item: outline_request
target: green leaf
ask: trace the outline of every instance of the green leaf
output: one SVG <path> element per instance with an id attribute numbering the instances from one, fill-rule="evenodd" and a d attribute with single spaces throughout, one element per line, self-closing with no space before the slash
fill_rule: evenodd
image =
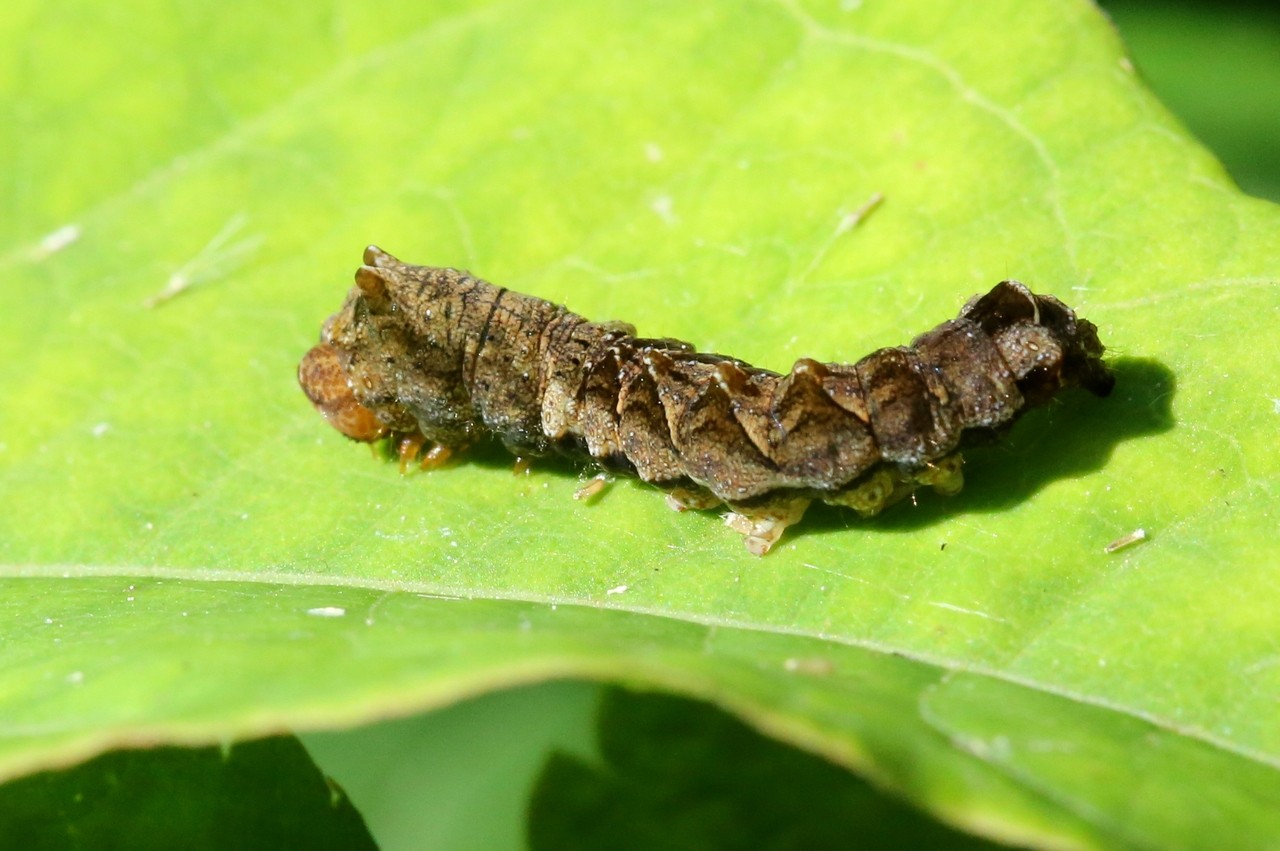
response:
<path id="1" fill-rule="evenodd" d="M 48 851 L 71 849 L 211 849 L 262 849 L 299 848 L 356 850 L 377 848 L 350 802 L 320 774 L 297 739 L 280 737 L 232 746 L 224 752 L 219 747 L 188 749 L 171 747 L 109 753 L 67 771 L 42 773 L 0 786 L 0 843 L 3 847 Z"/>
<path id="2" fill-rule="evenodd" d="M 1274 201 L 1280 200 L 1280 148 L 1269 143 L 1280 124 L 1280 100 L 1272 95 L 1280 86 L 1280 8 L 1262 4 L 1245 7 L 1246 14 L 1224 15 L 1218 4 L 1170 2 L 1152 4 L 1141 0 L 1106 0 L 1103 5 L 1118 26 L 1141 74 L 1148 79 L 1160 98 L 1217 154 L 1245 192 Z"/>
<path id="3" fill-rule="evenodd" d="M 1105 18 L 1083 3 L 487 3 L 477 0 L 389 10 L 346 4 L 49 7 L 10 3 L 0 18 L 5 303 L 0 332 L 0 774 L 10 778 L 132 743 L 212 741 L 408 714 L 480 691 L 553 677 L 590 677 L 669 689 L 715 701 L 760 729 L 852 768 L 950 823 L 999 839 L 1057 847 L 1253 847 L 1280 833 L 1280 654 L 1275 641 L 1279 401 L 1273 333 L 1280 251 L 1277 207 L 1242 196 L 1137 80 Z M 1120 381 L 1110 400 L 1073 395 L 1021 422 L 1009 441 L 969 456 L 967 491 L 948 501 L 928 494 L 873 521 L 820 511 L 765 560 L 750 558 L 713 513 L 674 515 L 650 488 L 621 482 L 590 508 L 573 501 L 574 475 L 551 463 L 513 479 L 507 460 L 488 456 L 409 478 L 324 425 L 294 385 L 293 368 L 345 291 L 363 245 L 373 241 L 413 262 L 464 266 L 500 284 L 777 368 L 799 356 L 851 360 L 950 318 L 967 297 L 1008 276 L 1061 296 L 1099 326 Z M 1102 546 L 1140 527 L 1150 540 L 1111 555 Z M 878 193 L 884 201 L 854 229 L 847 217 Z"/>
<path id="4" fill-rule="evenodd" d="M 490 693 L 440 710 L 344 730 L 309 732 L 302 742 L 324 772 L 339 781 L 364 818 L 383 851 L 432 848 L 454 851 L 491 851 L 525 849 L 527 800 L 550 752 L 588 755 L 593 752 L 592 720 L 604 685 L 578 681 L 544 683 Z"/>
<path id="5" fill-rule="evenodd" d="M 615 689 L 606 692 L 599 719 L 600 763 L 557 752 L 547 763 L 530 803 L 529 848 L 556 851 L 579 849 L 765 849 L 784 850 L 929 848 L 938 851 L 990 851 L 1000 847 L 941 826 L 827 762 L 765 738 L 738 721 L 704 704 L 662 695 L 630 693 Z"/>

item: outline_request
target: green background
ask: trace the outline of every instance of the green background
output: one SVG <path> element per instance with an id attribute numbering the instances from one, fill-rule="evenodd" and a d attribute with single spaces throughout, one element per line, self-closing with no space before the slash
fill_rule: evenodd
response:
<path id="1" fill-rule="evenodd" d="M 319 729 L 412 712 L 501 686 L 589 675 L 709 697 L 771 732 L 850 765 L 950 822 L 1009 840 L 1188 848 L 1225 826 L 1242 842 L 1269 834 L 1275 809 L 1274 520 L 1275 345 L 1268 336 L 1277 258 L 1275 209 L 1238 198 L 1215 165 L 1124 75 L 1107 27 L 1082 4 L 1045 4 L 1004 45 L 1001 14 L 923 4 L 895 17 L 880 4 L 706 6 L 698 15 L 667 7 L 440 4 L 426 25 L 406 9 L 278 7 L 269 20 L 189 6 L 12 4 L 4 14 L 4 295 L 0 553 L 4 586 L 1 758 L 9 776 L 80 760 L 106 747 Z M 776 367 L 799 355 L 851 359 L 952 315 L 961 299 L 1007 274 L 1045 283 L 1101 325 L 1122 383 L 1109 403 L 1075 398 L 1028 420 L 1007 445 L 971 457 L 970 488 L 950 502 L 929 498 L 868 525 L 821 511 L 764 563 L 748 559 L 712 515 L 670 516 L 650 491 L 624 483 L 588 511 L 570 501 L 574 472 L 550 464 L 517 481 L 497 456 L 407 481 L 323 428 L 291 385 L 289 369 L 341 295 L 361 242 L 375 240 L 410 260 L 465 265 L 507 284 Z M 594 686 L 568 683 L 505 692 L 415 719 L 305 738 L 323 769 L 346 787 L 384 848 L 410 847 L 427 825 L 444 847 L 517 846 L 529 790 L 550 744 L 593 757 Z M 1114 7 L 1139 67 L 1251 192 L 1275 193 L 1274 17 L 1243 26 L 1222 14 Z M 1100 545 L 1140 524 L 1154 539 L 1109 559 Z M 839 222 L 876 191 L 886 202 L 853 232 Z M 65 247 L 42 239 L 71 223 L 80 237 Z M 192 287 L 170 303 L 152 301 L 175 283 Z"/>

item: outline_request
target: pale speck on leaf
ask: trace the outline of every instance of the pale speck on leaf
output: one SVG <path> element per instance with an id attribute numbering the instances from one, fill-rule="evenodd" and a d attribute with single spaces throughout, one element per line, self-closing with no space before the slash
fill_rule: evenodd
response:
<path id="1" fill-rule="evenodd" d="M 82 234 L 82 228 L 79 224 L 71 223 L 58 228 L 48 234 L 41 239 L 32 253 L 35 259 L 42 259 L 63 250 L 78 241 Z"/>
<path id="2" fill-rule="evenodd" d="M 1109 543 L 1104 549 L 1106 553 L 1112 553 L 1124 548 L 1134 545 L 1146 539 L 1147 535 L 1144 528 L 1139 528 Z"/>

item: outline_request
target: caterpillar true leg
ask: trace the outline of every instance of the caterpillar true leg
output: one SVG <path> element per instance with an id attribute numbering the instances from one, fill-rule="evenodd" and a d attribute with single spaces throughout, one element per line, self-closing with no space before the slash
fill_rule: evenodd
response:
<path id="1" fill-rule="evenodd" d="M 402 476 L 408 472 L 408 466 L 416 460 L 425 443 L 425 439 L 421 433 L 415 432 L 400 438 L 397 444 L 397 454 L 399 462 L 399 469 Z"/>
<path id="2" fill-rule="evenodd" d="M 454 448 L 433 442 L 430 448 L 423 452 L 423 447 L 429 442 L 419 431 L 399 436 L 396 449 L 401 475 L 406 474 L 410 465 L 417 460 L 419 469 L 427 471 L 443 467 L 453 455 Z"/>
<path id="3" fill-rule="evenodd" d="M 443 467 L 453 455 L 455 450 L 451 447 L 436 443 L 431 446 L 426 452 L 421 454 L 419 465 L 421 470 L 427 471 Z"/>

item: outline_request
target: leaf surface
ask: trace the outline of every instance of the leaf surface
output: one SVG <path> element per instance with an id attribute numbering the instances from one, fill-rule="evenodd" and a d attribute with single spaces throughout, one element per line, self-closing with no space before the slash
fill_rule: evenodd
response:
<path id="1" fill-rule="evenodd" d="M 955 5 L 942 3 L 447 3 L 375 14 L 359 3 L 129 12 L 130 3 L 71 12 L 14 3 L 0 28 L 0 99 L 8 108 L 1 261 L 7 296 L 0 327 L 0 772 L 7 776 L 72 762 L 119 744 L 204 741 L 398 716 L 511 683 L 584 675 L 711 698 L 765 730 L 856 769 L 949 821 L 995 838 L 1054 846 L 1208 847 L 1227 830 L 1245 846 L 1280 833 L 1280 690 L 1274 436 L 1280 423 L 1274 335 L 1280 222 L 1275 206 L 1244 197 L 1134 77 L 1115 35 L 1097 10 L 1076 2 Z M 1105 401 L 1074 394 L 1024 419 L 1006 442 L 968 455 L 967 490 L 949 501 L 928 493 L 871 521 L 819 510 L 766 559 L 752 559 L 713 513 L 674 515 L 650 488 L 622 481 L 591 507 L 573 501 L 574 471 L 552 463 L 513 478 L 507 459 L 482 454 L 446 470 L 408 477 L 322 424 L 295 386 L 293 372 L 371 241 L 413 262 L 462 266 L 503 285 L 778 369 L 800 356 L 850 361 L 951 318 L 968 296 L 1010 276 L 1058 295 L 1095 323 L 1116 360 L 1117 392 Z M 1102 546 L 1140 527 L 1150 540 L 1111 555 Z M 876 194 L 884 200 L 855 227 L 849 217 Z"/>

